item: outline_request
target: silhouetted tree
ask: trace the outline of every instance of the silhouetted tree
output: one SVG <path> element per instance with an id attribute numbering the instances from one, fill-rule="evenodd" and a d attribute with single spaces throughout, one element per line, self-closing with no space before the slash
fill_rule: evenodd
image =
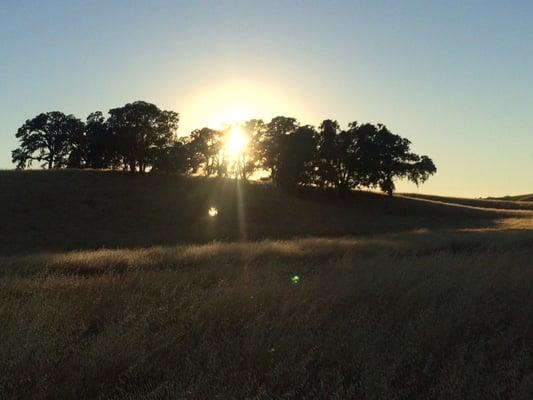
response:
<path id="1" fill-rule="evenodd" d="M 77 166 L 81 166 L 81 153 L 83 144 L 82 140 L 84 133 L 84 126 L 83 122 L 72 115 L 66 115 L 61 112 L 55 111 L 40 114 L 34 118 L 25 122 L 17 131 L 16 136 L 20 141 L 20 147 L 12 152 L 12 159 L 19 169 L 31 166 L 33 160 L 40 162 L 43 167 L 45 166 L 50 169 L 64 167 L 70 164 Z"/>
<path id="2" fill-rule="evenodd" d="M 277 183 L 279 164 L 281 138 L 294 132 L 298 127 L 297 119 L 289 117 L 279 116 L 274 118 L 266 125 L 266 129 L 260 144 L 260 148 L 261 166 L 266 170 L 270 171 L 271 177 L 274 183 Z"/>
<path id="3" fill-rule="evenodd" d="M 378 124 L 375 134 L 373 137 L 375 154 L 369 155 L 369 159 L 374 160 L 365 164 L 370 169 L 368 172 L 370 186 L 378 186 L 384 192 L 391 196 L 395 189 L 394 180 L 398 178 L 404 178 L 413 182 L 417 185 L 424 182 L 437 171 L 434 163 L 428 156 L 420 156 L 410 151 L 411 142 L 407 139 L 401 137 L 390 132 L 385 125 Z"/>
<path id="4" fill-rule="evenodd" d="M 87 167 L 87 139 L 85 135 L 85 130 L 83 129 L 74 136 L 69 140 L 71 148 L 68 157 L 67 162 L 65 166 L 67 168 L 77 168 L 79 169 Z"/>
<path id="5" fill-rule="evenodd" d="M 339 131 L 339 126 L 337 122 L 332 120 L 324 120 L 319 128 L 318 143 L 314 169 L 315 181 L 322 187 L 335 187 L 342 197 L 351 190 L 356 188 L 362 184 L 361 157 L 357 133 L 356 124 L 347 130 Z"/>
<path id="6" fill-rule="evenodd" d="M 429 178 L 429 177 L 437 172 L 437 169 L 433 161 L 426 154 L 421 156 L 417 156 L 411 163 L 409 167 L 406 175 L 409 180 L 417 185 L 417 186 L 426 182 Z"/>
<path id="7" fill-rule="evenodd" d="M 245 180 L 257 170 L 261 167 L 261 144 L 266 132 L 266 124 L 260 119 L 251 119 L 242 124 L 241 128 L 248 141 L 246 149 L 235 162 L 236 175 Z"/>
<path id="8" fill-rule="evenodd" d="M 359 187 L 363 180 L 363 174 L 361 170 L 361 153 L 357 143 L 357 133 L 353 130 L 342 130 L 337 136 L 335 140 L 333 164 L 330 170 L 330 178 L 340 195 L 344 196 L 352 189 Z"/>
<path id="9" fill-rule="evenodd" d="M 87 118 L 85 126 L 87 144 L 86 153 L 87 166 L 91 168 L 103 169 L 104 168 L 113 168 L 120 165 L 120 157 L 117 150 L 116 138 L 113 134 L 112 130 L 110 129 L 102 112 L 98 111 L 90 114 Z"/>
<path id="10" fill-rule="evenodd" d="M 177 140 L 167 147 L 154 149 L 155 154 L 153 155 L 154 163 L 152 170 L 167 173 L 187 173 L 189 169 L 188 157 L 189 155 L 187 147 L 183 141 Z"/>
<path id="11" fill-rule="evenodd" d="M 176 141 L 175 136 L 179 120 L 178 113 L 161 110 L 155 105 L 140 100 L 110 110 L 108 119 L 100 112 L 90 113 L 85 124 L 74 116 L 56 112 L 43 113 L 26 122 L 17 132 L 16 136 L 20 141 L 20 147 L 12 152 L 12 159 L 19 169 L 30 166 L 35 159 L 47 168 L 114 168 L 118 167 L 143 172 L 150 167 L 154 171 L 187 173 L 226 176 L 230 174 L 245 180 L 258 169 L 270 172 L 273 183 L 291 191 L 301 185 L 313 185 L 336 188 L 341 196 L 358 187 L 377 187 L 391 196 L 395 189 L 395 180 L 403 178 L 418 184 L 425 182 L 437 170 L 430 157 L 417 155 L 410 150 L 411 141 L 389 131 L 384 125 L 349 123 L 347 129 L 341 130 L 337 121 L 329 119 L 324 120 L 317 131 L 310 125 L 300 126 L 295 118 L 278 116 L 266 124 L 258 118 L 242 123 L 239 127 L 248 140 L 245 151 L 237 155 L 227 154 L 224 145 L 233 126 L 224 131 L 205 128 L 195 130 L 188 136 Z"/>
<path id="12" fill-rule="evenodd" d="M 279 138 L 279 154 L 277 164 L 277 183 L 279 186 L 289 190 L 293 190 L 299 185 L 311 184 L 314 167 L 313 163 L 317 146 L 317 137 L 315 129 L 311 126 L 307 125 L 299 127 L 293 132 Z"/>
<path id="13" fill-rule="evenodd" d="M 169 146 L 173 141 L 179 120 L 179 115 L 172 111 L 163 111 L 153 104 L 142 101 L 137 101 L 118 108 L 114 108 L 109 111 L 110 116 L 107 122 L 108 127 L 116 137 L 117 151 L 126 166 L 132 171 L 145 172 L 147 167 L 153 166 L 155 150 Z"/>
<path id="14" fill-rule="evenodd" d="M 337 182 L 335 168 L 338 159 L 337 138 L 338 140 L 339 125 L 337 121 L 327 119 L 323 121 L 319 127 L 318 138 L 317 142 L 318 148 L 316 153 L 315 170 L 316 182 L 321 187 L 336 186 Z"/>
<path id="15" fill-rule="evenodd" d="M 222 141 L 223 135 L 220 131 L 204 127 L 205 128 L 195 130 L 191 133 L 189 142 L 187 144 L 189 152 L 190 164 L 191 162 L 193 173 L 202 168 L 203 173 L 207 176 L 217 173 L 221 173 L 223 161 L 220 156 L 223 143 Z"/>
<path id="16" fill-rule="evenodd" d="M 432 174 L 437 171 L 433 163 L 427 156 L 419 156 L 411 152 L 409 140 L 393 134 L 383 125 L 350 123 L 347 130 L 338 132 L 338 125 L 335 121 L 325 120 L 320 127 L 319 141 L 315 169 L 318 182 L 320 186 L 332 186 L 336 187 L 341 196 L 358 187 L 378 187 L 391 196 L 395 188 L 393 179 L 400 178 L 406 178 L 418 184 L 424 182 Z"/>

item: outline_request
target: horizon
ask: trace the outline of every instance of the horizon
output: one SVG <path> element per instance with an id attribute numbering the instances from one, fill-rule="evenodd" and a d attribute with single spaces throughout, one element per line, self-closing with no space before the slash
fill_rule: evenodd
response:
<path id="1" fill-rule="evenodd" d="M 12 169 L 11 151 L 17 147 L 15 132 L 26 120 L 46 111 L 61 111 L 84 120 L 91 111 L 106 111 L 136 100 L 144 100 L 180 114 L 179 136 L 188 135 L 193 129 L 256 118 L 268 120 L 278 115 L 294 117 L 302 124 L 318 125 L 325 118 L 337 119 L 343 128 L 351 121 L 381 123 L 412 142 L 414 152 L 431 156 L 438 168 L 437 174 L 419 187 L 399 180 L 396 191 L 466 197 L 495 197 L 533 193 L 527 173 L 532 154 L 533 100 L 527 90 L 533 82 L 533 57 L 530 46 L 533 30 L 528 21 L 533 5 L 518 1 L 511 6 L 473 2 L 466 4 L 445 5 L 411 2 L 406 6 L 384 1 L 377 4 L 279 2 L 256 4 L 240 1 L 211 4 L 202 1 L 193 4 L 159 1 L 146 5 L 133 5 L 124 1 L 83 3 L 51 1 L 45 5 L 30 1 L 0 5 L 0 34 L 7 39 L 0 47 L 0 91 L 0 169 Z"/>
<path id="2" fill-rule="evenodd" d="M 481 400 L 533 399 L 533 180 L 529 177 L 533 155 L 533 2 L 386 0 L 105 0 L 0 0 L 0 208 L 4 211 L 0 231 L 0 399 L 144 399 L 148 398 L 233 399 L 458 399 Z"/>

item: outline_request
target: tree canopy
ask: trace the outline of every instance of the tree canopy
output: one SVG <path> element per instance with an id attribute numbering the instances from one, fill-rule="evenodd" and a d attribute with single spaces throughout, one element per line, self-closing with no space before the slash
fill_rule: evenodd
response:
<path id="1" fill-rule="evenodd" d="M 109 128 L 116 136 L 116 151 L 123 160 L 123 164 L 128 166 L 131 171 L 145 172 L 148 166 L 153 166 L 157 151 L 170 145 L 175 137 L 179 120 L 179 115 L 172 111 L 163 111 L 153 104 L 142 101 L 137 101 L 109 110 L 110 117 L 107 122 Z"/>
<path id="2" fill-rule="evenodd" d="M 71 166 L 76 163 L 68 161 L 81 156 L 83 144 L 84 126 L 83 122 L 72 115 L 66 115 L 58 111 L 54 111 L 40 114 L 32 119 L 27 120 L 17 131 L 16 136 L 20 141 L 20 147 L 12 152 L 12 161 L 20 168 L 24 168 L 32 165 L 32 161 L 38 161 L 42 166 L 50 169 Z"/>
<path id="3" fill-rule="evenodd" d="M 409 140 L 391 132 L 384 124 L 350 122 L 344 130 L 336 120 L 326 119 L 316 128 L 310 125 L 301 125 L 294 117 L 276 116 L 269 122 L 253 119 L 223 130 L 217 130 L 206 127 L 192 131 L 189 136 L 180 138 L 176 136 L 179 120 L 179 113 L 159 109 L 156 105 L 142 101 L 137 101 L 109 110 L 107 117 L 100 111 L 91 113 L 84 122 L 73 116 L 56 111 L 41 114 L 25 122 L 16 133 L 21 145 L 12 152 L 12 159 L 18 168 L 31 167 L 33 161 L 38 161 L 45 168 L 73 168 L 122 169 L 138 172 L 180 173 L 238 177 L 245 180 L 257 172 L 268 173 L 274 184 L 286 190 L 293 191 L 303 186 L 317 186 L 323 188 L 335 188 L 342 197 L 358 187 L 378 188 L 389 195 L 393 194 L 397 179 L 406 179 L 418 185 L 424 183 L 437 170 L 429 156 L 413 154 Z M 243 150 L 233 154 L 228 151 L 228 142 L 235 133 L 235 128 L 242 137 Z"/>

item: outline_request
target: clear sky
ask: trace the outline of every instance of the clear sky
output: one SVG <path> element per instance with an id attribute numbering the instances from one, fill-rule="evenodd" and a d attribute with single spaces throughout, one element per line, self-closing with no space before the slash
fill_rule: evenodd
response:
<path id="1" fill-rule="evenodd" d="M 412 140 L 414 151 L 433 157 L 439 172 L 417 190 L 412 184 L 400 184 L 398 190 L 461 196 L 479 196 L 533 193 L 533 1 L 251 1 L 153 1 L 0 0 L 0 168 L 12 168 L 10 152 L 18 146 L 13 134 L 26 119 L 45 111 L 59 110 L 84 119 L 91 111 L 106 110 L 136 100 L 145 100 L 181 113 L 180 135 L 187 135 L 193 128 L 219 124 L 228 119 L 255 117 L 268 119 L 278 114 L 297 117 L 303 123 L 317 124 L 324 118 L 335 118 L 343 125 L 350 121 L 385 123 L 392 131 Z"/>

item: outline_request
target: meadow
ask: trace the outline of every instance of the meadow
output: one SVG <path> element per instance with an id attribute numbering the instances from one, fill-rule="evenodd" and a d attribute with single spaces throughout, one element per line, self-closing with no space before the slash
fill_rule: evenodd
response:
<path id="1" fill-rule="evenodd" d="M 0 171 L 0 204 L 3 214 L 0 235 L 0 398 L 33 399 L 353 399 L 532 399 L 533 390 L 533 250 L 532 212 L 527 202 L 398 196 L 393 198 L 369 192 L 356 192 L 348 199 L 339 201 L 333 193 L 308 190 L 297 195 L 287 195 L 269 185 L 226 180 L 84 171 Z M 220 214 L 210 219 L 206 209 L 217 206 Z"/>

